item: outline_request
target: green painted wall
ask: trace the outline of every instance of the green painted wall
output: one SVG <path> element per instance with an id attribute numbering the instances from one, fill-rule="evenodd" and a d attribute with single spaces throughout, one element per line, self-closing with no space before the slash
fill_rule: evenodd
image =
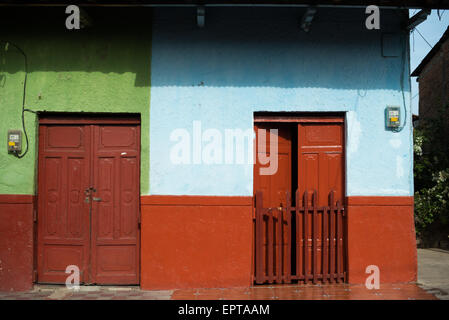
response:
<path id="1" fill-rule="evenodd" d="M 4 29 L 0 34 L 0 41 L 9 40 L 20 46 L 28 57 L 28 75 L 26 95 L 26 107 L 35 111 L 99 112 L 141 113 L 141 194 L 148 194 L 149 186 L 149 114 L 150 92 L 151 38 L 150 23 L 134 27 L 117 27 L 112 29 L 110 25 L 84 30 L 65 30 L 63 19 L 62 24 L 56 31 L 54 27 L 35 27 L 9 33 Z M 7 129 L 22 129 L 21 114 L 24 72 L 24 58 L 11 45 L 6 53 L 4 43 L 0 43 L 0 194 L 36 194 L 37 160 L 37 116 L 30 112 L 25 113 L 26 125 L 29 141 L 29 152 L 22 160 L 7 154 Z M 23 149 L 26 141 L 23 136 Z"/>

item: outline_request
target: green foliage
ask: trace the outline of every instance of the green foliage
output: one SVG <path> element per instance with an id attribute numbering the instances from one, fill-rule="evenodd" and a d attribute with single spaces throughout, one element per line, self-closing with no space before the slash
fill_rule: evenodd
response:
<path id="1" fill-rule="evenodd" d="M 432 232 L 431 226 L 436 224 L 442 226 L 444 230 L 449 224 L 449 135 L 448 106 L 439 110 L 433 118 L 425 119 L 424 123 L 414 130 L 414 166 L 415 188 L 415 220 L 417 233 L 421 235 L 427 232 Z"/>

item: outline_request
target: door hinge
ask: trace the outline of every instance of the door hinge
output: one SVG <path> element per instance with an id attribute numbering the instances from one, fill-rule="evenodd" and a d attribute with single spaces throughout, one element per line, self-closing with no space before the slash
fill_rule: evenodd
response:
<path id="1" fill-rule="evenodd" d="M 138 219 L 137 223 L 138 221 L 138 228 L 141 229 L 141 219 L 139 215 Z"/>
<path id="2" fill-rule="evenodd" d="M 35 283 L 37 282 L 37 276 L 38 274 L 36 269 L 33 270 L 32 282 Z"/>
<path id="3" fill-rule="evenodd" d="M 37 222 L 38 219 L 37 214 L 37 210 L 35 209 L 33 209 L 33 222 Z"/>

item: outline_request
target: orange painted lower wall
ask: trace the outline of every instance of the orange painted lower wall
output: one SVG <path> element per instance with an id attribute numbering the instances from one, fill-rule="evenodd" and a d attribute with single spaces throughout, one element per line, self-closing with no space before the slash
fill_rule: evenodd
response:
<path id="1" fill-rule="evenodd" d="M 252 197 L 159 196 L 141 196 L 142 229 L 141 236 L 141 287 L 148 290 L 182 288 L 250 286 L 252 281 L 254 251 L 253 242 Z M 369 275 L 364 272 L 369 265 L 379 266 L 381 283 L 409 282 L 417 280 L 417 256 L 413 209 L 413 197 L 347 197 L 347 261 L 348 283 L 364 283 Z"/>
<path id="2" fill-rule="evenodd" d="M 141 196 L 141 287 L 148 290 L 182 288 L 201 288 L 250 286 L 252 277 L 253 243 L 252 197 L 159 196 Z"/>
<path id="3" fill-rule="evenodd" d="M 0 291 L 23 291 L 30 290 L 33 285 L 33 254 L 34 250 L 33 231 L 33 224 L 34 196 L 30 195 L 6 195 L 2 194 L 0 197 Z"/>
<path id="4" fill-rule="evenodd" d="M 380 270 L 380 283 L 409 282 L 417 280 L 417 255 L 413 208 L 413 197 L 347 197 L 347 208 L 347 242 L 348 276 L 349 283 L 365 283 L 368 276 L 365 272 L 367 265 L 377 265 Z"/>
<path id="5" fill-rule="evenodd" d="M 141 288 L 150 290 L 179 288 L 220 287 L 252 286 L 254 249 L 253 240 L 252 197 L 155 196 L 141 196 Z M 417 258 L 413 210 L 413 197 L 347 197 L 347 267 L 349 283 L 364 283 L 368 275 L 365 271 L 368 265 L 377 265 L 380 269 L 380 282 L 384 283 L 416 281 L 417 273 Z M 0 291 L 19 291 L 32 289 L 33 277 L 33 221 L 34 197 L 23 195 L 0 195 Z"/>

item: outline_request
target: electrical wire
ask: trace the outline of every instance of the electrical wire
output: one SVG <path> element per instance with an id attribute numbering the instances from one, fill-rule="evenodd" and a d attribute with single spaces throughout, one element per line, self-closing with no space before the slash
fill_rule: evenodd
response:
<path id="1" fill-rule="evenodd" d="M 404 111 L 404 120 L 403 125 L 399 128 L 395 129 L 394 132 L 400 132 L 405 128 L 407 121 L 407 109 L 405 100 L 404 85 L 404 84 L 405 62 L 407 58 L 407 56 L 406 49 L 407 45 L 406 42 L 403 46 L 402 55 L 401 71 L 400 78 L 400 84 L 402 96 Z M 403 41 L 405 42 L 405 37 Z"/>
<path id="2" fill-rule="evenodd" d="M 418 33 L 430 47 L 432 50 L 433 48 L 433 47 L 425 38 L 416 27 L 414 28 Z"/>
<path id="3" fill-rule="evenodd" d="M 24 68 L 25 68 L 24 72 L 25 72 L 23 89 L 22 108 L 21 118 L 22 122 L 22 127 L 24 132 L 26 143 L 26 148 L 24 152 L 22 154 L 14 153 L 15 156 L 20 159 L 24 157 L 28 151 L 28 147 L 29 142 L 27 133 L 25 125 L 24 113 L 27 112 L 31 112 L 36 113 L 35 111 L 28 109 L 25 108 L 26 96 L 27 74 L 28 76 L 28 66 L 27 57 L 24 51 L 17 45 L 11 42 L 7 41 L 0 41 L 1 42 L 6 43 L 5 47 L 5 51 L 7 51 L 10 44 L 12 46 L 23 55 L 24 59 Z"/>

